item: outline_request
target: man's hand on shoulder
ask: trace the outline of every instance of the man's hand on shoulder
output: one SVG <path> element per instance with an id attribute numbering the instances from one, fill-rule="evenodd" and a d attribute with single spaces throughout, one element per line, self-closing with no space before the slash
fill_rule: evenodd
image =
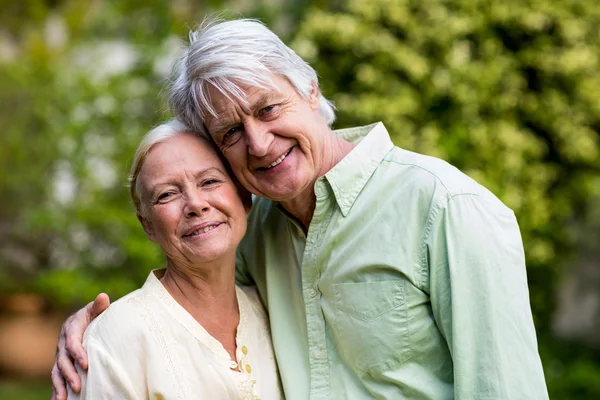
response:
<path id="1" fill-rule="evenodd" d="M 110 300 L 107 294 L 102 293 L 97 296 L 95 300 L 84 307 L 68 318 L 63 325 L 59 337 L 57 347 L 55 363 L 52 369 L 51 378 L 53 387 L 52 400 L 66 400 L 67 396 L 66 381 L 75 393 L 81 391 L 81 381 L 76 371 L 74 362 L 78 363 L 82 369 L 87 370 L 88 366 L 88 359 L 82 344 L 84 334 L 86 329 L 95 318 L 109 307 Z"/>

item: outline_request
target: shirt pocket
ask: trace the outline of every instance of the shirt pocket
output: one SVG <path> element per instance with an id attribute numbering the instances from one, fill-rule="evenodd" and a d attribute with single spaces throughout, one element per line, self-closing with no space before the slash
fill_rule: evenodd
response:
<path id="1" fill-rule="evenodd" d="M 332 329 L 334 335 L 337 339 L 340 356 L 357 374 L 379 375 L 397 366 L 411 357 L 411 351 L 409 347 L 409 330 L 404 285 L 404 281 L 383 281 L 333 284 L 335 325 Z"/>

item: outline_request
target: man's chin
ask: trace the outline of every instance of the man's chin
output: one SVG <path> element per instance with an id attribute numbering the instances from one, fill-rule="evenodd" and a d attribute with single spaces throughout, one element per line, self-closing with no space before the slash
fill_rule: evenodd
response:
<path id="1" fill-rule="evenodd" d="M 287 202 L 295 200 L 301 197 L 306 191 L 310 186 L 305 184 L 302 188 L 274 188 L 264 189 L 258 196 L 266 198 L 273 201 L 282 202 Z"/>
<path id="2" fill-rule="evenodd" d="M 298 174 L 290 174 L 291 176 L 287 179 L 284 177 L 278 178 L 277 181 L 269 182 L 263 182 L 267 184 L 261 184 L 261 179 L 258 177 L 254 177 L 256 184 L 252 184 L 248 181 L 242 182 L 241 184 L 254 195 L 274 201 L 281 202 L 291 201 L 304 194 L 309 190 L 312 192 L 313 185 L 305 179 L 298 179 Z"/>

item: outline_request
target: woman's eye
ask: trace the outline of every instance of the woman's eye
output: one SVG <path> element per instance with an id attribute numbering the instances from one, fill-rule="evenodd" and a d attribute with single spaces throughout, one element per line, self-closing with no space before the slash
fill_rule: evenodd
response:
<path id="1" fill-rule="evenodd" d="M 213 185 L 219 182 L 217 179 L 209 179 L 205 181 L 204 180 L 203 185 L 208 186 Z"/>

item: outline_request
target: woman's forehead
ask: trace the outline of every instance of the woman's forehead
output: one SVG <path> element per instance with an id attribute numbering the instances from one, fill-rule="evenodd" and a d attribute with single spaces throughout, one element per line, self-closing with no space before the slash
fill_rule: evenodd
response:
<path id="1" fill-rule="evenodd" d="M 166 140 L 153 146 L 149 151 L 140 173 L 141 178 L 148 174 L 155 177 L 164 174 L 178 171 L 179 170 L 201 170 L 211 168 L 215 168 L 221 170 L 226 171 L 216 148 L 214 144 L 206 139 L 192 134 L 181 134 Z"/>

